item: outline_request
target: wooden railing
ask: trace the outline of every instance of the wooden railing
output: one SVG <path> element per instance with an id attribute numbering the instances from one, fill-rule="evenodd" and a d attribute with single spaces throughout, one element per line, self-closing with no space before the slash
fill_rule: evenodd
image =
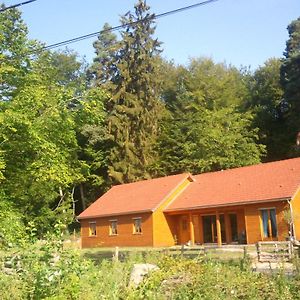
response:
<path id="1" fill-rule="evenodd" d="M 217 257 L 226 257 L 229 253 L 225 250 L 229 250 L 230 256 L 232 258 L 232 249 L 236 249 L 234 256 L 242 258 L 247 256 L 247 246 L 243 245 L 222 246 L 214 245 L 197 245 L 193 246 L 181 245 L 179 246 L 170 247 L 164 248 L 160 248 L 151 250 L 151 251 L 158 252 L 168 255 L 195 258 L 201 256 L 211 255 Z M 115 247 L 115 248 L 112 252 L 108 253 L 108 257 L 112 255 L 113 260 L 117 260 L 121 259 L 128 250 L 120 249 L 119 247 Z M 147 250 L 141 250 L 141 252 L 147 252 Z M 219 251 L 224 249 L 225 251 Z"/>
<path id="2" fill-rule="evenodd" d="M 258 261 L 261 262 L 271 262 L 290 261 L 292 258 L 293 250 L 293 246 L 291 242 L 289 241 L 285 241 L 281 242 L 277 241 L 271 241 L 269 242 L 259 242 L 256 244 Z"/>

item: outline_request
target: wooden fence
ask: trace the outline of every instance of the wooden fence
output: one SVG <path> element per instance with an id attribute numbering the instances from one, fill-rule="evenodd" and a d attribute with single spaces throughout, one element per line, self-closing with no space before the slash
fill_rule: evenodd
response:
<path id="1" fill-rule="evenodd" d="M 293 246 L 291 242 L 289 241 L 280 242 L 278 241 L 272 241 L 268 242 L 259 242 L 256 244 L 258 261 L 261 262 L 273 262 L 290 261 L 292 258 L 293 250 Z"/>
<path id="2" fill-rule="evenodd" d="M 166 248 L 162 248 L 149 250 L 155 252 L 159 252 L 167 255 L 194 258 L 209 255 L 211 255 L 217 258 L 222 258 L 226 259 L 226 255 L 227 257 L 229 252 L 229 255 L 228 259 L 230 259 L 234 256 L 240 258 L 246 257 L 248 253 L 247 246 L 243 245 L 243 246 L 234 245 L 230 246 L 223 246 L 211 245 L 199 246 L 201 245 L 194 246 L 190 246 L 182 245 L 180 246 L 170 247 Z M 112 252 L 108 253 L 113 260 L 117 261 L 124 258 L 129 251 L 118 247 L 116 247 Z M 150 253 L 146 250 L 141 250 L 140 253 Z"/>

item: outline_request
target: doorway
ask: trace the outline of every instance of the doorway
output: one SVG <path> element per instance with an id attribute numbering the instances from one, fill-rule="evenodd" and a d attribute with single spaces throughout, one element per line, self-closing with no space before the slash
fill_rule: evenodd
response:
<path id="1" fill-rule="evenodd" d="M 208 215 L 206 216 L 202 216 L 203 226 L 203 237 L 204 243 L 215 243 L 216 241 L 217 232 L 216 227 L 216 216 L 214 215 Z"/>
<path id="2" fill-rule="evenodd" d="M 202 216 L 203 232 L 203 239 L 204 243 L 217 243 L 217 234 L 216 219 L 216 215 L 205 215 L 207 216 Z M 226 241 L 225 221 L 224 214 L 220 214 L 219 216 L 220 220 L 221 230 L 222 243 L 225 243 Z"/>
<path id="3" fill-rule="evenodd" d="M 230 223 L 231 237 L 231 241 L 234 242 L 238 242 L 238 230 L 237 219 L 237 215 L 234 213 L 230 213 L 229 215 Z"/>

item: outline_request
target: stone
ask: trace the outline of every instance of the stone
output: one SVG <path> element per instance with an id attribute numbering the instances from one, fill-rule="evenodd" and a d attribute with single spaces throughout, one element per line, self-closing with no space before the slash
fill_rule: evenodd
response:
<path id="1" fill-rule="evenodd" d="M 13 268 L 13 264 L 12 261 L 5 261 L 4 263 L 4 267 L 7 268 Z"/>
<path id="2" fill-rule="evenodd" d="M 2 270 L 4 274 L 9 275 L 13 275 L 15 273 L 13 269 L 12 268 L 8 268 L 4 267 Z"/>
<path id="3" fill-rule="evenodd" d="M 129 286 L 137 287 L 143 280 L 145 276 L 151 272 L 160 269 L 156 266 L 157 265 L 145 263 L 147 264 L 134 264 L 133 268 L 130 275 L 130 279 Z"/>

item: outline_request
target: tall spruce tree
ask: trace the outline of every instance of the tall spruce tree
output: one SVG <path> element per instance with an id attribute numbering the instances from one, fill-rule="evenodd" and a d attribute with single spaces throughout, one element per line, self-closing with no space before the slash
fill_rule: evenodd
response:
<path id="1" fill-rule="evenodd" d="M 129 12 L 120 19 L 125 28 L 121 33 L 121 40 L 117 43 L 112 36 L 106 38 L 113 47 L 108 50 L 110 57 L 105 59 L 105 63 L 99 66 L 101 70 L 97 73 L 97 84 L 106 86 L 112 96 L 106 103 L 107 117 L 106 121 L 109 150 L 108 161 L 108 170 L 109 176 L 114 183 L 130 182 L 143 178 L 151 177 L 151 167 L 156 157 L 155 148 L 158 132 L 158 124 L 162 109 L 162 105 L 159 100 L 160 82 L 158 74 L 160 46 L 158 40 L 153 38 L 155 28 L 153 19 L 154 15 L 150 13 L 145 1 L 140 0 L 134 7 L 134 13 Z M 101 58 L 103 39 L 102 35 L 102 43 L 95 43 L 97 55 Z"/>
<path id="2" fill-rule="evenodd" d="M 299 155 L 299 150 L 295 153 L 293 145 L 295 145 L 296 134 L 300 131 L 300 124 L 299 120 L 300 112 L 300 17 L 298 19 L 292 22 L 288 27 L 289 38 L 286 44 L 286 50 L 284 54 L 285 58 L 283 59 L 283 63 L 281 69 L 281 82 L 283 86 L 284 90 L 284 99 L 283 106 L 284 112 L 288 110 L 286 117 L 288 124 L 286 133 L 289 137 L 289 155 L 294 154 Z"/>
<path id="3" fill-rule="evenodd" d="M 110 31 L 111 27 L 108 23 L 105 23 L 99 35 L 97 40 L 93 44 L 95 50 L 96 56 L 93 60 L 93 64 L 91 66 L 88 70 L 88 77 L 90 81 L 93 86 L 100 86 L 109 83 L 110 81 L 114 81 L 117 68 L 115 65 L 116 59 L 115 55 L 119 46 L 116 35 Z"/>

